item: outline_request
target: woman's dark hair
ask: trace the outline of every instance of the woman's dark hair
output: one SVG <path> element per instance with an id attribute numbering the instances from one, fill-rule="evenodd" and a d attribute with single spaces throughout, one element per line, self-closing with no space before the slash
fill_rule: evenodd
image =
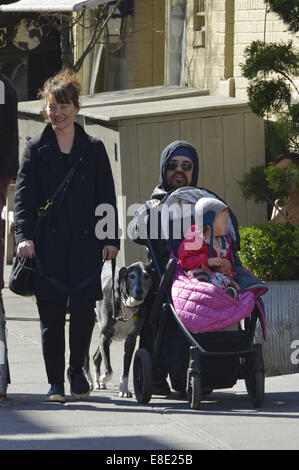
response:
<path id="1" fill-rule="evenodd" d="M 39 92 L 38 97 L 44 99 L 44 106 L 43 111 L 46 116 L 45 110 L 48 98 L 51 93 L 54 96 L 58 104 L 59 103 L 73 103 L 75 107 L 80 107 L 80 96 L 82 88 L 81 84 L 72 70 L 64 69 L 54 76 L 49 78 L 44 84 L 43 88 Z"/>

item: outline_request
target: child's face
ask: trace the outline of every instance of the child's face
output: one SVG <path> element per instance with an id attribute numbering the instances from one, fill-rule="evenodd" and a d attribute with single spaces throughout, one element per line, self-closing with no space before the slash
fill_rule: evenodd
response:
<path id="1" fill-rule="evenodd" d="M 228 210 L 226 209 L 216 215 L 215 220 L 213 224 L 214 234 L 214 236 L 223 236 L 227 235 L 228 231 Z"/>

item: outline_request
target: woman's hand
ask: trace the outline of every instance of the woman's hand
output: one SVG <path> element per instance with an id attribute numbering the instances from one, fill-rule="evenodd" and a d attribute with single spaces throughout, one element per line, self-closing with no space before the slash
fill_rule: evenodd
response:
<path id="1" fill-rule="evenodd" d="M 32 258 L 35 256 L 35 252 L 34 243 L 32 240 L 24 240 L 18 244 L 17 251 L 17 255 L 21 258 Z"/>
<path id="2" fill-rule="evenodd" d="M 118 249 L 115 246 L 111 245 L 105 245 L 102 252 L 102 256 L 103 260 L 110 260 L 116 258 L 118 253 Z"/>

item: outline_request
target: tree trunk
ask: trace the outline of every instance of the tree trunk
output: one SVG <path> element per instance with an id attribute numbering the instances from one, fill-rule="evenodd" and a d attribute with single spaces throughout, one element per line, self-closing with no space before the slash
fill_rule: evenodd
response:
<path id="1" fill-rule="evenodd" d="M 61 55 L 63 69 L 64 68 L 74 69 L 73 57 L 73 53 L 72 46 L 70 38 L 71 26 L 71 17 L 67 18 L 64 17 L 60 19 L 60 37 Z"/>

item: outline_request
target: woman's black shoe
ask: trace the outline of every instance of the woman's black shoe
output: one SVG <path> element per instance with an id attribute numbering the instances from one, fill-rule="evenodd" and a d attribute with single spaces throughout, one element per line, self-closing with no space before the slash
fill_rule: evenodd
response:
<path id="1" fill-rule="evenodd" d="M 71 392 L 72 396 L 77 399 L 82 399 L 87 398 L 90 394 L 90 386 L 84 374 L 82 369 L 74 369 L 70 366 L 67 372 L 67 374 L 68 380 L 69 378 Z"/>
<path id="2" fill-rule="evenodd" d="M 64 384 L 62 383 L 55 383 L 50 385 L 52 386 L 46 396 L 44 401 L 47 402 L 65 403 L 66 400 L 65 395 L 64 388 Z"/>

